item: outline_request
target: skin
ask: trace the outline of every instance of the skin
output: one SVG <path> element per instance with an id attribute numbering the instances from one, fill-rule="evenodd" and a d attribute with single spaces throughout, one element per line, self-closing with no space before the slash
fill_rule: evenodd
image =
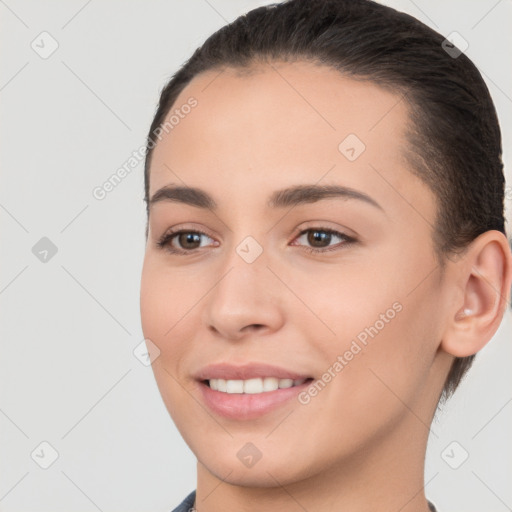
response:
<path id="1" fill-rule="evenodd" d="M 232 69 L 210 71 L 196 77 L 181 93 L 172 110 L 194 96 L 199 104 L 156 145 L 150 172 L 150 198 L 161 187 L 171 184 L 201 187 L 220 205 L 215 212 L 175 202 L 157 202 L 150 208 L 148 237 L 141 281 L 141 318 L 144 335 L 161 349 L 152 366 L 162 398 L 176 426 L 197 458 L 197 508 L 200 512 L 324 510 L 427 512 L 423 468 L 430 423 L 453 358 L 477 353 L 492 337 L 501 321 L 511 283 L 512 259 L 505 235 L 490 230 L 475 240 L 463 257 L 448 261 L 443 275 L 432 247 L 432 230 L 436 209 L 432 191 L 410 172 L 404 155 L 407 105 L 396 95 L 369 82 L 355 81 L 329 68 L 305 62 L 254 65 L 252 73 L 241 74 Z M 243 363 L 253 361 L 275 364 L 320 379 L 363 329 L 371 326 L 397 301 L 403 309 L 305 406 L 294 399 L 272 412 L 252 421 L 226 419 L 207 410 L 192 374 L 210 362 Z M 365 193 L 381 204 L 382 210 L 359 200 L 335 198 L 274 210 L 264 205 L 273 191 L 298 184 L 344 185 Z M 170 228 L 206 231 L 200 247 L 182 256 L 157 247 L 158 239 Z M 336 237 L 322 244 L 298 234 L 305 228 L 330 228 L 357 239 L 351 245 Z M 355 161 L 349 161 L 337 147 L 351 132 L 364 142 L 366 149 Z M 249 234 L 264 250 L 252 264 L 243 260 L 235 249 Z M 260 460 L 248 469 L 236 454 L 249 441 L 263 453 Z M 339 249 L 312 255 L 306 247 Z M 467 318 L 459 314 L 465 307 L 473 311 Z M 172 246 L 186 249 L 175 236 Z"/>

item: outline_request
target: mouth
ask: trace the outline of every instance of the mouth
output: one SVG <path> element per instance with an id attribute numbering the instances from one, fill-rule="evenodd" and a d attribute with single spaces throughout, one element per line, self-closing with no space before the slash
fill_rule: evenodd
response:
<path id="1" fill-rule="evenodd" d="M 286 378 L 282 379 L 275 377 L 264 377 L 260 378 L 253 378 L 244 380 L 236 379 L 222 379 L 218 378 L 206 379 L 200 381 L 211 389 L 222 393 L 235 394 L 256 394 L 265 393 L 288 388 L 297 387 L 313 381 L 312 377 L 296 379 L 290 379 Z"/>
<path id="2" fill-rule="evenodd" d="M 282 407 L 295 407 L 301 405 L 297 397 L 310 385 L 314 378 L 303 370 L 297 370 L 278 365 L 255 361 L 249 361 L 244 364 L 235 364 L 225 361 L 218 361 L 200 369 L 193 375 L 198 387 L 198 395 L 209 410 L 215 414 L 231 420 L 246 420 L 262 418 Z"/>
<path id="3" fill-rule="evenodd" d="M 198 380 L 200 395 L 204 403 L 212 412 L 229 420 L 242 421 L 253 420 L 261 418 L 286 405 L 298 407 L 299 403 L 296 399 L 298 395 L 306 389 L 314 379 L 310 377 L 295 379 L 279 379 L 275 377 L 260 377 L 241 380 L 221 379 L 217 378 Z"/>

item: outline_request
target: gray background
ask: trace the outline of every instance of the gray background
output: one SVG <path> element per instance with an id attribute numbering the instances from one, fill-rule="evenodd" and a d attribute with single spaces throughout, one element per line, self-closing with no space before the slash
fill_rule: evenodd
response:
<path id="1" fill-rule="evenodd" d="M 143 340 L 139 312 L 139 286 L 144 247 L 143 166 L 141 162 L 103 201 L 93 198 L 92 190 L 106 181 L 144 142 L 162 85 L 208 35 L 243 12 L 269 1 L 190 0 L 186 1 L 39 1 L 0 0 L 1 43 L 3 50 L 0 77 L 2 134 L 0 205 L 2 236 L 0 270 L 0 378 L 0 511 L 169 511 L 195 487 L 195 459 L 181 438 L 163 405 L 150 367 L 144 366 L 132 352 Z M 494 340 L 481 352 L 465 383 L 435 420 L 426 458 L 426 494 L 442 512 L 501 512 L 512 508 L 512 456 L 511 317 L 509 311 Z M 470 43 L 466 52 L 483 73 L 497 107 L 503 131 L 505 164 L 512 156 L 512 76 L 510 65 L 512 1 L 462 1 L 390 0 L 384 3 L 409 13 L 446 35 L 456 30 Z M 58 251 L 41 262 L 31 249 L 48 247 L 47 237 Z M 511 219 L 512 181 L 508 164 L 507 217 Z M 52 449 L 41 443 L 47 441 L 60 455 L 47 470 L 39 466 L 50 462 Z M 42 58 L 54 39 L 59 44 L 54 54 Z M 456 469 L 464 456 L 470 457 Z"/>

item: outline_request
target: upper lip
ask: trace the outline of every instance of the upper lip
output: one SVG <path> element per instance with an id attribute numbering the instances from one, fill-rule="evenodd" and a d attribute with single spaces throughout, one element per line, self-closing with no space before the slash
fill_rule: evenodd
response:
<path id="1" fill-rule="evenodd" d="M 199 380 L 219 379 L 232 380 L 245 380 L 253 378 L 275 377 L 281 379 L 291 379 L 296 380 L 311 377 L 308 375 L 298 373 L 278 366 L 262 363 L 253 362 L 240 365 L 236 365 L 225 363 L 216 363 L 205 366 L 194 375 Z"/>

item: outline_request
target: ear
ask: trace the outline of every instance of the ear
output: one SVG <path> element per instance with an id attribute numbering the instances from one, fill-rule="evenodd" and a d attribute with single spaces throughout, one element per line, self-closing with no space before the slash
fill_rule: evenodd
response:
<path id="1" fill-rule="evenodd" d="M 510 305 L 510 291 L 512 279 L 512 255 L 507 238 L 504 234 L 496 230 L 491 230 L 483 233 L 472 242 L 466 252 L 459 258 L 455 264 L 458 268 L 455 274 L 460 294 L 450 310 L 450 314 L 441 344 L 443 350 L 456 357 L 465 357 L 475 354 L 484 347 L 497 331 L 505 311 Z"/>

